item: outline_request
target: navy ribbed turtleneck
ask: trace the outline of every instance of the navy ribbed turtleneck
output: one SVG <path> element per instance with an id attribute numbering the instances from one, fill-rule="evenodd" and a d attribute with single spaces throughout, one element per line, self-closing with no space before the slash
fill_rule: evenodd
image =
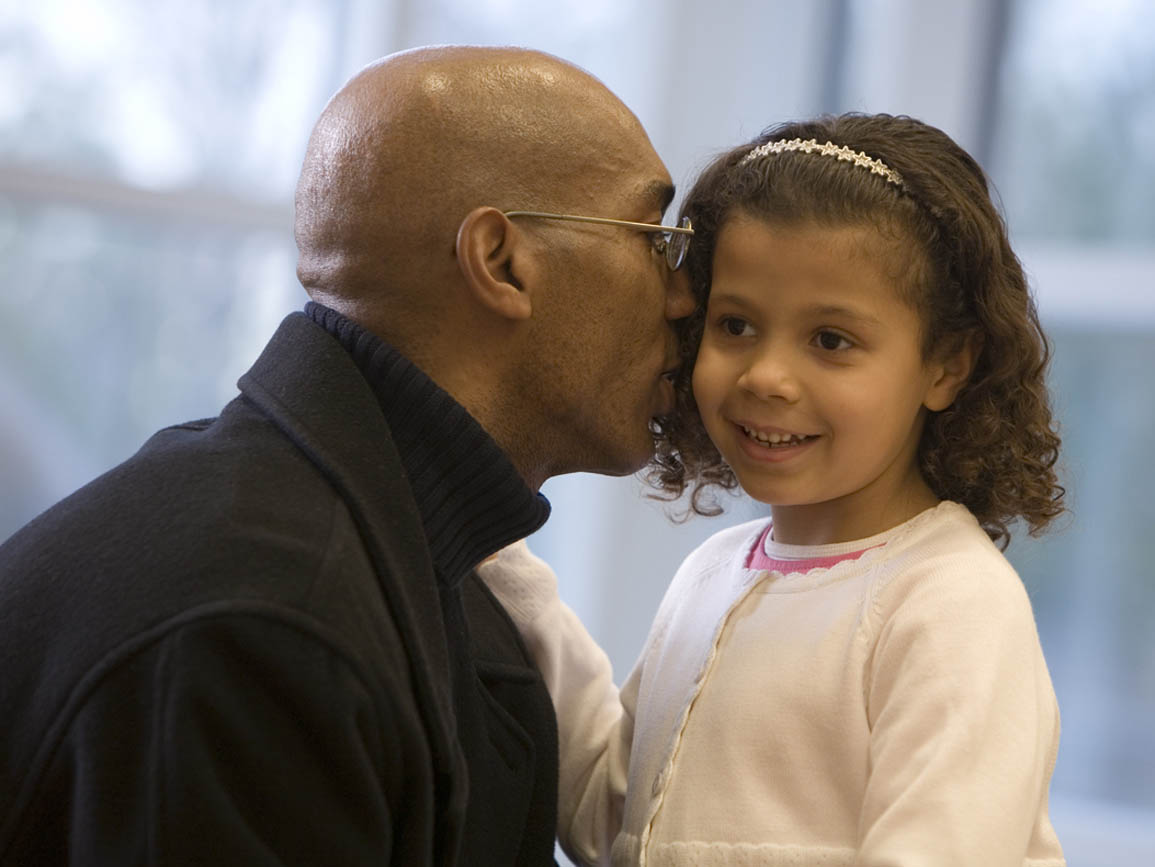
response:
<path id="1" fill-rule="evenodd" d="M 442 581 L 455 584 L 479 562 L 506 545 L 539 529 L 549 516 L 549 501 L 530 490 L 500 447 L 467 411 L 403 355 L 367 330 L 328 307 L 310 301 L 304 312 L 342 344 L 372 386 L 388 423 L 422 518 L 435 570 Z"/>

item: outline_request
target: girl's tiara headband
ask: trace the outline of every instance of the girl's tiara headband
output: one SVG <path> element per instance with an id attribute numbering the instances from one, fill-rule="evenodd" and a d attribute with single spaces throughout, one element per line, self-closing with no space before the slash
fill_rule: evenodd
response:
<path id="1" fill-rule="evenodd" d="M 873 158 L 862 152 L 852 150 L 848 147 L 836 145 L 829 141 L 824 144 L 819 144 L 816 139 L 803 140 L 796 138 L 789 140 L 770 141 L 754 148 L 742 158 L 739 165 L 743 165 L 756 159 L 772 154 L 794 151 L 801 151 L 807 153 L 817 153 L 824 156 L 833 156 L 839 160 L 853 163 L 883 177 L 887 181 L 906 189 L 901 175 L 881 161 Z"/>

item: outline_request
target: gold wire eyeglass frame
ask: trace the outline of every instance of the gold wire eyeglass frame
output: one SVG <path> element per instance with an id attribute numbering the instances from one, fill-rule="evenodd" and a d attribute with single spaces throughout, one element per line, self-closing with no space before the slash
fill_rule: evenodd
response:
<path id="1" fill-rule="evenodd" d="M 525 217 L 620 226 L 651 234 L 655 250 L 664 256 L 667 265 L 672 272 L 678 270 L 684 262 L 690 238 L 695 234 L 688 216 L 682 218 L 681 225 L 676 227 L 606 218 L 523 210 L 504 211 L 506 217 Z"/>

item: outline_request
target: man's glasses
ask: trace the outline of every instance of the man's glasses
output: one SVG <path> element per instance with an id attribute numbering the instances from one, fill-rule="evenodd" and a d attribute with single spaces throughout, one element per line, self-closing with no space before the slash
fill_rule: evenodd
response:
<path id="1" fill-rule="evenodd" d="M 504 212 L 507 217 L 524 217 L 581 222 L 628 227 L 650 234 L 654 249 L 663 256 L 669 269 L 675 272 L 684 263 L 690 240 L 694 233 L 689 216 L 682 218 L 681 225 L 677 227 L 667 226 L 605 218 L 520 210 Z"/>

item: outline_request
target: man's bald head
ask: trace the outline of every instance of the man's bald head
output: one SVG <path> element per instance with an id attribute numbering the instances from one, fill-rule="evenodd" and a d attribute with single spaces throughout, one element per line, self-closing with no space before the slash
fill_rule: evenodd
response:
<path id="1" fill-rule="evenodd" d="M 581 69 L 544 53 L 512 48 L 440 47 L 419 49 L 393 55 L 362 70 L 329 102 L 311 137 L 296 195 L 296 234 L 301 282 L 313 297 L 354 315 L 359 311 L 434 312 L 442 301 L 437 288 L 457 278 L 453 239 L 466 213 L 479 206 L 575 211 L 604 202 L 608 186 L 637 168 L 638 160 L 657 160 L 637 119 L 604 85 Z"/>

